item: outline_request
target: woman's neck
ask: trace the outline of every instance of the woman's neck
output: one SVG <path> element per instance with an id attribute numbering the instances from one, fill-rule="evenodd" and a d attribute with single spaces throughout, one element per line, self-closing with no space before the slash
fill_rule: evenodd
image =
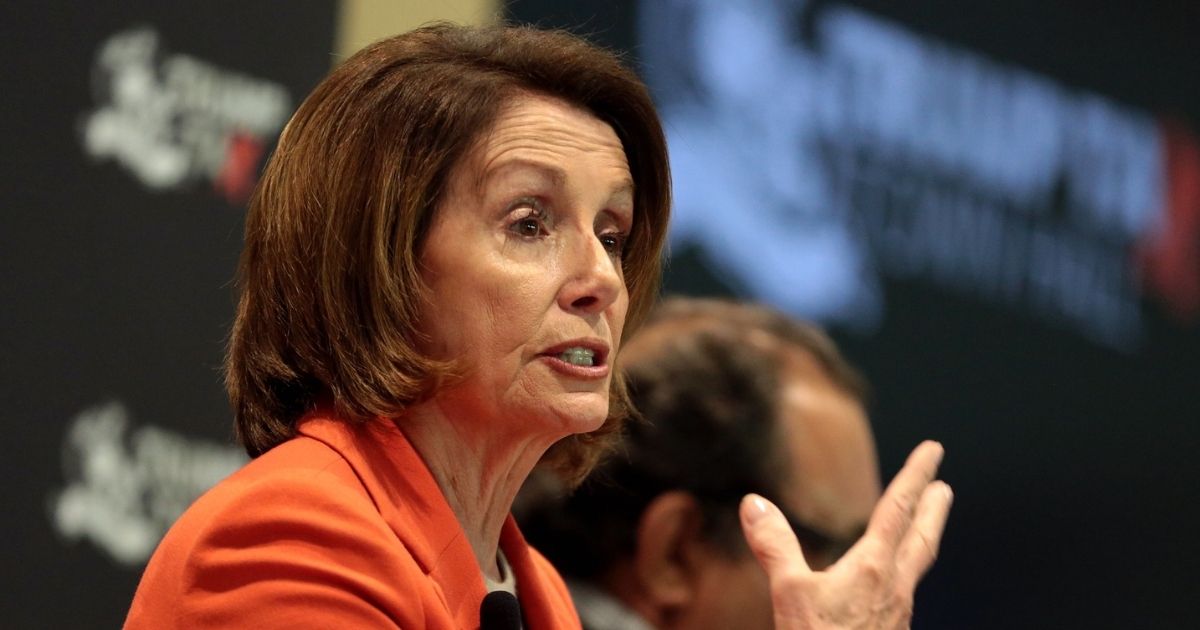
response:
<path id="1" fill-rule="evenodd" d="M 501 578 L 496 558 L 500 534 L 517 492 L 544 452 L 557 438 L 553 436 L 516 436 L 512 430 L 485 430 L 492 427 L 506 428 L 512 425 L 500 421 L 470 422 L 454 415 L 434 400 L 411 407 L 396 423 L 425 462 L 463 529 L 482 572 L 496 581 Z"/>

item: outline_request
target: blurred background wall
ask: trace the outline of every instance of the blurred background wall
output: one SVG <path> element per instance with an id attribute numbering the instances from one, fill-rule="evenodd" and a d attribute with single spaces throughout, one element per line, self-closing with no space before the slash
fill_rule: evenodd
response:
<path id="1" fill-rule="evenodd" d="M 439 18 L 480 24 L 498 18 L 572 29 L 626 53 L 654 90 L 670 135 L 677 201 L 666 290 L 763 300 L 827 325 L 874 385 L 872 416 L 886 476 L 920 438 L 935 437 L 948 446 L 944 474 L 958 495 L 941 558 L 919 592 L 915 628 L 1193 628 L 1192 602 L 1200 598 L 1196 450 L 1200 443 L 1200 58 L 1195 44 L 1200 12 L 1194 5 L 1151 3 L 817 0 L 646 0 L 244 3 L 224 1 L 61 4 L 18 1 L 0 7 L 4 186 L 0 186 L 0 397 L 9 435 L 3 448 L 6 556 L 0 627 L 113 627 L 120 623 L 145 560 L 164 530 L 196 495 L 242 463 L 219 378 L 245 201 L 283 123 L 332 64 L 372 40 Z"/>
<path id="2" fill-rule="evenodd" d="M 421 2 L 308 0 L 304 2 L 41 2 L 22 0 L 0 6 L 3 85 L 0 208 L 0 286 L 5 297 L 0 314 L 0 397 L 8 436 L 3 445 L 5 565 L 0 582 L 0 628 L 111 628 L 120 626 L 145 561 L 164 531 L 194 497 L 241 464 L 246 457 L 232 442 L 231 418 L 220 378 L 223 342 L 234 311 L 232 289 L 246 200 L 284 122 L 334 62 L 369 42 L 437 18 L 474 22 L 493 19 L 498 8 L 483 0 Z"/>

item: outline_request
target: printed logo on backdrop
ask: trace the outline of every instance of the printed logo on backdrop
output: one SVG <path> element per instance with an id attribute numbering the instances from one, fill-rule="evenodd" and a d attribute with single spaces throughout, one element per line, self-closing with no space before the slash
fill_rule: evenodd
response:
<path id="1" fill-rule="evenodd" d="M 159 35 L 153 28 L 143 27 L 117 33 L 101 44 L 93 64 L 92 80 L 96 106 L 81 122 L 85 153 L 98 160 L 114 160 L 149 189 L 157 191 L 180 190 L 203 182 L 231 203 L 244 203 L 255 186 L 260 161 L 267 145 L 283 126 L 292 106 L 289 93 L 281 84 L 223 68 L 188 54 L 167 54 L 161 48 Z"/>
<path id="2" fill-rule="evenodd" d="M 57 532 L 70 542 L 85 539 L 104 551 L 119 564 L 135 566 L 145 562 L 169 527 L 198 496 L 245 463 L 247 458 L 242 449 L 188 436 L 152 425 L 132 428 L 128 410 L 121 402 L 111 402 L 82 411 L 70 422 L 64 440 L 62 453 L 66 485 L 50 497 L 50 517 Z"/>
<path id="3" fill-rule="evenodd" d="M 886 314 L 881 277 L 920 281 L 1074 331 L 1100 344 L 1125 351 L 1136 349 L 1143 332 L 1141 296 L 1155 297 L 1184 324 L 1200 320 L 1200 155 L 1195 138 L 1184 128 L 1165 125 L 1145 113 L 955 47 L 933 41 L 859 10 L 825 3 L 817 12 L 803 2 L 677 0 L 641 4 L 642 62 L 662 109 L 671 149 L 676 202 L 671 241 L 699 244 L 718 269 L 755 295 L 802 315 L 872 332 Z"/>

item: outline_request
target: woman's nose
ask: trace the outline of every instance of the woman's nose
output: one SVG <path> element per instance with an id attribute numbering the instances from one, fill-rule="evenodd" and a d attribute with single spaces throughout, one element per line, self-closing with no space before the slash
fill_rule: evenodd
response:
<path id="1" fill-rule="evenodd" d="M 590 235 L 578 244 L 569 246 L 565 255 L 569 258 L 568 267 L 571 272 L 560 293 L 560 303 L 564 310 L 583 313 L 597 313 L 603 311 L 617 299 L 624 287 L 624 281 L 619 269 L 620 261 L 618 256 L 613 256 L 595 235 Z"/>

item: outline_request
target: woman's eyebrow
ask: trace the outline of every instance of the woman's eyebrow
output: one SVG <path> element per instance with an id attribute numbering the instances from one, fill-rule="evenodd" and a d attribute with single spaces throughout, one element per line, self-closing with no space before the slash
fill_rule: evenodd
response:
<path id="1" fill-rule="evenodd" d="M 567 178 L 566 171 L 559 166 L 530 158 L 519 157 L 503 159 L 497 162 L 489 164 L 482 172 L 477 183 L 478 191 L 485 191 L 488 184 L 493 180 L 504 176 L 512 171 L 520 171 L 525 170 L 534 171 L 538 177 L 543 178 L 545 182 L 558 189 L 565 185 Z"/>
<path id="2" fill-rule="evenodd" d="M 610 196 L 611 203 L 626 203 L 632 205 L 634 201 L 635 186 L 631 179 L 625 179 L 619 184 L 614 189 Z"/>
<path id="3" fill-rule="evenodd" d="M 491 180 L 502 177 L 510 171 L 528 170 L 536 172 L 538 176 L 544 178 L 545 182 L 556 188 L 565 187 L 568 177 L 566 170 L 562 167 L 554 163 L 527 157 L 503 158 L 487 165 L 483 170 L 477 184 L 478 190 L 484 191 Z M 624 177 L 615 184 L 610 195 L 611 199 L 623 201 L 627 198 L 631 201 L 634 195 L 634 183 L 631 177 Z"/>

